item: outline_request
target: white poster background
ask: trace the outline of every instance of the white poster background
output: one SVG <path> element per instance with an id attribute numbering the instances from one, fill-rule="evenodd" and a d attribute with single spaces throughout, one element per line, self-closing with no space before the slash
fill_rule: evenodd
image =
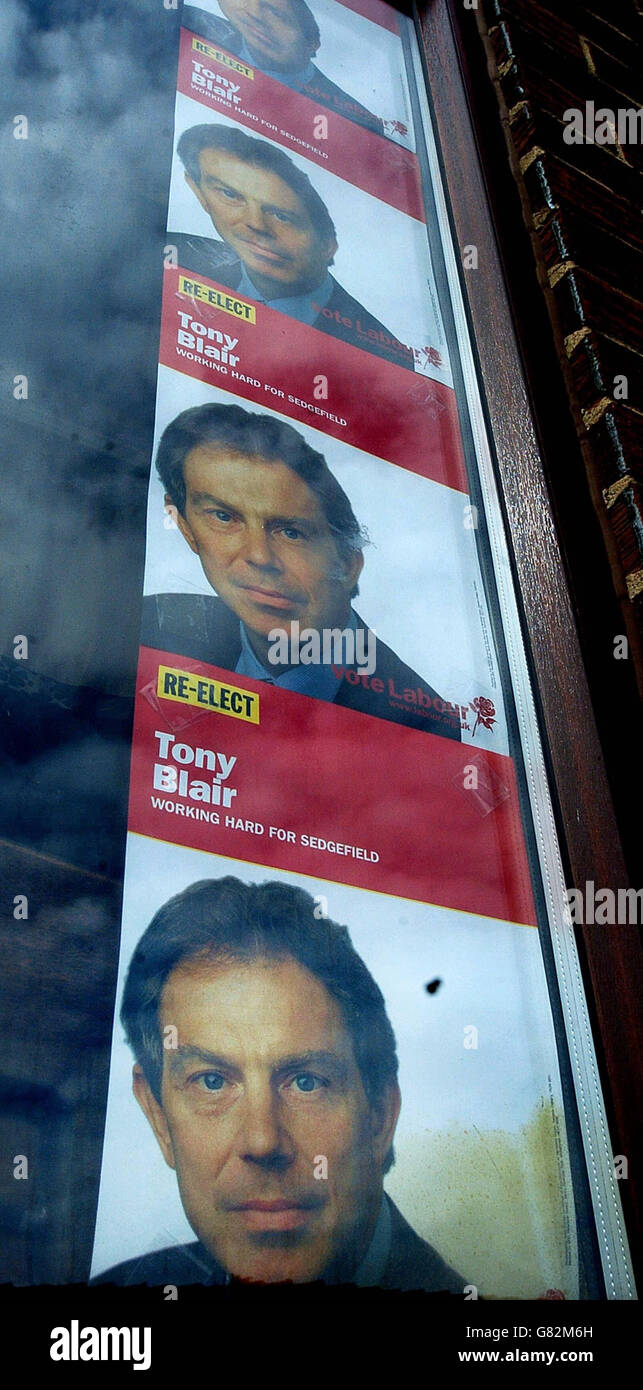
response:
<path id="1" fill-rule="evenodd" d="M 493 701 L 498 720 L 489 731 L 479 724 L 474 734 L 475 715 L 462 732 L 462 742 L 501 753 L 509 753 L 501 689 L 467 496 L 363 452 L 307 426 L 288 420 L 312 448 L 320 451 L 350 499 L 355 515 L 369 536 L 358 596 L 352 604 L 363 620 L 446 701 L 463 706 L 479 695 Z M 168 527 L 163 489 L 154 466 L 150 475 L 144 593 L 213 593 L 199 562 L 175 526 Z M 209 403 L 239 405 L 250 412 L 287 420 L 278 413 L 161 366 L 159 370 L 154 455 L 163 430 L 184 409 Z"/>
<path id="2" fill-rule="evenodd" d="M 130 834 L 128 838 L 120 967 L 92 1275 L 153 1250 L 195 1239 L 181 1206 L 175 1175 L 165 1164 L 151 1130 L 131 1092 L 132 1058 L 118 1017 L 125 974 L 135 947 L 159 906 L 198 879 L 233 874 L 244 882 L 289 881 L 327 899 L 329 917 L 348 926 L 354 945 L 381 988 L 397 1040 L 403 1104 L 395 1140 L 396 1164 L 385 1179 L 385 1188 L 413 1226 L 482 1295 L 509 1298 L 537 1298 L 549 1288 L 562 1289 L 568 1298 L 577 1298 L 573 1200 L 563 1128 L 559 1163 L 550 1115 L 562 1106 L 555 1040 L 537 930 L 249 864 Z M 466 1045 L 472 1027 L 478 1031 L 476 1047 Z M 426 983 L 442 981 L 435 993 L 427 993 Z"/>
<path id="3" fill-rule="evenodd" d="M 426 369 L 431 378 L 452 386 L 445 335 L 441 321 L 425 225 L 300 155 L 268 139 L 263 133 L 248 130 L 223 113 L 205 113 L 199 103 L 177 92 L 175 120 L 175 138 L 168 215 L 168 246 L 173 232 L 191 234 L 221 240 L 209 216 L 185 181 L 185 171 L 175 149 L 184 130 L 202 124 L 241 129 L 252 139 L 260 139 L 284 152 L 307 177 L 326 205 L 337 230 L 338 249 L 329 273 L 404 345 L 437 348 L 442 358 L 442 367 Z"/>
<path id="4" fill-rule="evenodd" d="M 309 7 L 317 22 L 320 33 L 320 46 L 312 61 L 321 72 L 350 96 L 385 121 L 386 136 L 408 148 L 414 149 L 410 100 L 400 37 L 383 27 L 334 0 L 312 0 Z M 197 7 L 229 23 L 215 0 L 194 0 Z M 394 128 L 398 122 L 407 127 L 406 134 Z"/>

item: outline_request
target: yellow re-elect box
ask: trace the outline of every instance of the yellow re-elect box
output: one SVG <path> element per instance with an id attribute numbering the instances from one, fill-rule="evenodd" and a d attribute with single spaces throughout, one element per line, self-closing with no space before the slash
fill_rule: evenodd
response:
<path id="1" fill-rule="evenodd" d="M 223 52 L 219 48 L 193 37 L 192 48 L 217 63 L 230 69 L 235 72 L 254 80 L 254 70 L 235 58 Z"/>
<path id="2" fill-rule="evenodd" d="M 157 697 L 191 705 L 206 711 L 221 713 L 240 720 L 258 725 L 260 721 L 260 701 L 258 693 L 253 692 L 190 672 L 158 665 Z"/>
<path id="3" fill-rule="evenodd" d="M 179 274 L 178 283 L 179 292 L 195 300 L 206 303 L 238 318 L 243 318 L 245 322 L 256 323 L 256 313 L 254 305 L 234 296 L 215 289 L 190 276 Z"/>

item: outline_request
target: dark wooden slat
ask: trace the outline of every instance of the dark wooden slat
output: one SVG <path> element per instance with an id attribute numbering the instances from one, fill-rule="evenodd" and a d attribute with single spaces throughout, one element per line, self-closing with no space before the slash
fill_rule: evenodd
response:
<path id="1" fill-rule="evenodd" d="M 559 0 L 507 0 L 503 0 L 503 7 L 510 13 L 520 18 L 521 22 L 537 28 L 539 32 L 552 34 L 558 28 L 569 37 L 570 30 L 599 45 L 606 52 L 626 63 L 636 62 L 636 55 L 632 50 L 643 41 L 641 15 L 636 13 L 634 6 L 627 3 L 623 6 L 601 5 L 600 0 L 590 7 L 579 0 L 564 0 L 564 14 Z"/>
<path id="2" fill-rule="evenodd" d="M 524 50 L 533 54 L 536 44 L 548 50 L 551 57 L 543 63 L 546 72 L 550 61 L 553 69 L 558 56 L 581 62 L 587 74 L 592 74 L 606 85 L 626 94 L 632 89 L 637 91 L 641 78 L 641 60 L 636 42 L 603 23 L 580 5 L 565 3 L 565 14 L 555 13 L 544 4 L 528 0 L 503 0 L 502 11 L 512 18 L 512 33 L 520 31 L 525 38 Z M 576 17 L 575 22 L 569 22 L 573 13 Z"/>
<path id="3" fill-rule="evenodd" d="M 602 47 L 590 41 L 586 41 L 586 50 L 587 60 L 598 79 L 632 100 L 636 106 L 643 104 L 643 62 L 632 63 L 632 50 L 624 61 L 620 61 L 610 56 Z"/>
<path id="4" fill-rule="evenodd" d="M 626 239 L 632 247 L 643 248 L 643 221 L 637 200 L 632 198 L 627 190 L 622 193 L 610 186 L 611 166 L 602 165 L 601 169 L 585 170 L 572 163 L 568 149 L 565 155 L 549 153 L 547 176 L 554 199 L 573 204 L 579 216 L 586 216 L 604 232 L 609 233 L 617 229 L 619 236 Z M 534 209 L 540 205 L 544 207 L 543 191 L 534 189 Z M 531 169 L 525 176 L 526 183 L 530 180 Z"/>
<path id="5" fill-rule="evenodd" d="M 618 225 L 609 230 L 597 226 L 597 222 L 579 214 L 571 202 L 560 199 L 558 212 L 539 225 L 539 237 L 547 270 L 552 271 L 567 258 L 598 276 L 603 282 L 630 296 L 638 286 L 638 297 L 643 296 L 643 247 L 632 246 L 621 234 Z"/>
<path id="6" fill-rule="evenodd" d="M 586 324 L 617 342 L 621 342 L 633 352 L 643 356 L 643 310 L 640 300 L 604 284 L 602 280 L 582 267 L 576 267 L 560 277 L 552 288 L 552 293 L 557 305 L 562 330 L 565 336 Z M 582 314 L 578 308 L 579 300 L 582 305 Z"/>

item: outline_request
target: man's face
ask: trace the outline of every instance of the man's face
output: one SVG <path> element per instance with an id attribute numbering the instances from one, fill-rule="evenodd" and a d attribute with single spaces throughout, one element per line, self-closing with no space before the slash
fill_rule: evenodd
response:
<path id="1" fill-rule="evenodd" d="M 200 559 L 207 579 L 221 599 L 236 613 L 251 634 L 265 640 L 273 628 L 286 628 L 296 619 L 302 628 L 344 627 L 350 614 L 350 597 L 363 563 L 361 551 L 342 558 L 318 498 L 300 477 L 284 464 L 236 454 L 217 444 L 205 444 L 190 451 L 183 462 L 186 491 L 185 515 L 176 517 L 183 536 Z"/>
<path id="2" fill-rule="evenodd" d="M 269 68 L 281 71 L 297 71 L 303 68 L 316 51 L 317 43 L 304 38 L 301 25 L 291 0 L 220 0 L 220 7 L 223 13 L 241 34 L 254 55 Z"/>
<path id="3" fill-rule="evenodd" d="M 225 151 L 206 149 L 200 152 L 201 179 L 198 185 L 186 173 L 186 180 L 210 217 L 217 232 L 240 258 L 260 292 L 275 297 L 284 292 L 288 295 L 311 291 L 321 285 L 337 247 L 334 238 L 320 236 L 300 198 L 277 174 L 249 163 Z"/>
<path id="4" fill-rule="evenodd" d="M 369 1105 L 339 1007 L 316 977 L 291 958 L 237 962 L 182 963 L 170 974 L 162 994 L 159 1028 L 176 1027 L 177 1048 L 165 1051 L 160 1107 L 136 1066 L 135 1091 L 155 1131 L 167 1163 L 176 1170 L 183 1205 L 193 1229 L 216 1260 L 231 1274 L 246 1280 L 307 1282 L 319 1277 L 350 1277 L 368 1247 L 378 1214 L 382 1191 L 381 1167 L 392 1140 L 399 1107 L 399 1091 L 393 1086 L 377 1112 Z"/>

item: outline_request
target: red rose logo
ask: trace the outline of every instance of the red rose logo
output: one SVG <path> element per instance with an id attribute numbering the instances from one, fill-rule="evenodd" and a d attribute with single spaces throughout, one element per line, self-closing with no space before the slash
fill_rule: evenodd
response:
<path id="1" fill-rule="evenodd" d="M 476 712 L 476 722 L 473 728 L 472 736 L 474 736 L 479 725 L 491 730 L 496 720 L 495 711 L 495 707 L 492 701 L 484 697 L 475 697 L 471 703 L 473 708 Z"/>

